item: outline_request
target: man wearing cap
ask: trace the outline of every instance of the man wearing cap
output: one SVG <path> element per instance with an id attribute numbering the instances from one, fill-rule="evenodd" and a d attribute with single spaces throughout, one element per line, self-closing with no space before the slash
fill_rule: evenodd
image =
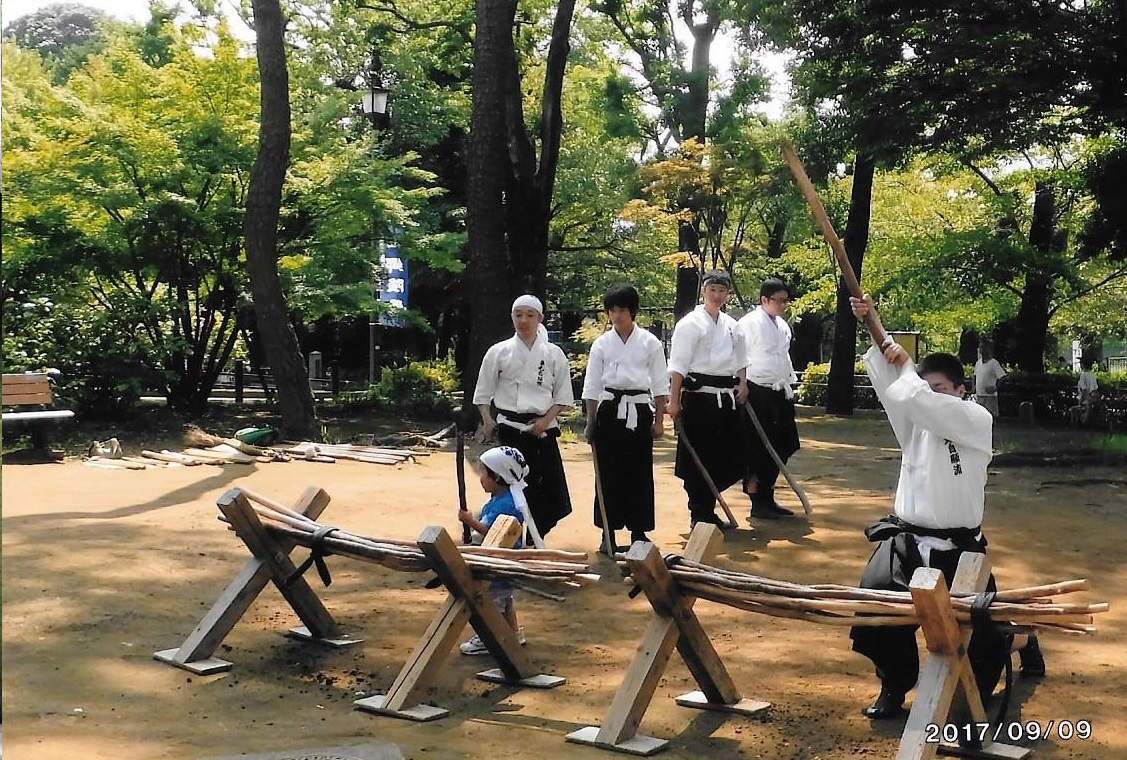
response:
<path id="1" fill-rule="evenodd" d="M 674 329 L 668 365 L 671 383 L 671 397 L 667 407 L 668 415 L 681 426 L 676 456 L 675 473 L 682 480 L 687 496 L 691 522 L 723 523 L 715 513 L 715 496 L 685 446 L 685 437 L 695 450 L 716 487 L 721 491 L 742 480 L 746 467 L 740 411 L 747 398 L 746 375 L 747 355 L 745 338 L 736 321 L 722 311 L 731 289 L 731 277 L 723 270 L 711 270 L 702 277 L 702 304 L 678 321 Z"/>
<path id="2" fill-rule="evenodd" d="M 560 432 L 556 418 L 558 414 L 574 405 L 569 363 L 562 350 L 549 342 L 543 323 L 543 305 L 537 297 L 525 294 L 515 299 L 511 312 L 515 335 L 492 346 L 486 352 L 479 373 L 473 399 L 481 415 L 486 439 L 491 438 L 495 431 L 500 444 L 516 447 L 524 456 L 531 471 L 525 492 L 531 517 L 541 536 L 545 535 L 572 510 L 564 470 L 557 442 Z"/>

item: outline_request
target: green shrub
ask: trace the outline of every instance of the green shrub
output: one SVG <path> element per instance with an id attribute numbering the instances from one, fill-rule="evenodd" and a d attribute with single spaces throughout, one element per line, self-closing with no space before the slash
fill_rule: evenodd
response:
<path id="1" fill-rule="evenodd" d="M 808 365 L 802 375 L 802 379 L 796 393 L 796 400 L 799 404 L 824 407 L 826 403 L 826 393 L 830 363 Z M 868 378 L 863 362 L 856 362 L 854 369 L 854 407 L 864 409 L 876 409 L 881 407 Z"/>
<path id="2" fill-rule="evenodd" d="M 453 413 L 455 403 L 452 394 L 459 388 L 459 378 L 452 358 L 446 360 L 430 362 L 413 362 L 401 368 L 385 369 L 378 384 L 369 391 L 369 397 L 377 406 L 387 408 L 400 413 L 419 416 L 447 416 Z"/>
<path id="3" fill-rule="evenodd" d="M 90 419 L 118 419 L 131 410 L 147 387 L 163 387 L 165 379 L 154 360 L 150 342 L 134 332 L 135 321 L 125 308 L 114 310 L 98 309 L 70 304 L 56 304 L 45 298 L 40 298 L 5 313 L 4 372 L 33 371 L 53 367 L 62 372 L 56 392 L 56 405 L 73 409 L 81 416 Z"/>

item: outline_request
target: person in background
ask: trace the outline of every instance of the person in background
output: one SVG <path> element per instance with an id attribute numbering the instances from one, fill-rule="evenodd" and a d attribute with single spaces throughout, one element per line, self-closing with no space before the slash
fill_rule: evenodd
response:
<path id="1" fill-rule="evenodd" d="M 774 519 L 793 515 L 792 511 L 780 506 L 774 499 L 775 485 L 781 469 L 766 448 L 769 442 L 783 463 L 801 447 L 796 424 L 793 384 L 798 381 L 790 357 L 791 329 L 783 317 L 790 300 L 790 291 L 782 280 L 769 277 L 761 284 L 759 306 L 740 319 L 738 323 L 746 340 L 749 362 L 746 372 L 749 403 L 766 435 L 767 441 L 763 441 L 748 415 L 742 415 L 749 457 L 748 472 L 744 480 L 744 488 L 751 500 L 750 518 Z"/>
<path id="2" fill-rule="evenodd" d="M 638 291 L 630 284 L 611 287 L 604 296 L 603 304 L 612 328 L 594 340 L 589 356 L 582 393 L 586 408 L 586 438 L 596 451 L 602 495 L 612 538 L 615 530 L 629 529 L 631 543 L 649 540 L 645 533 L 655 528 L 655 505 L 653 471 L 653 440 L 662 436 L 666 404 L 669 398 L 670 384 L 663 347 L 656 337 L 635 324 L 640 302 Z M 600 512 L 596 503 L 594 524 L 603 528 Z M 603 549 L 617 550 L 617 544 Z"/>
<path id="3" fill-rule="evenodd" d="M 979 348 L 979 357 L 974 367 L 974 398 L 977 403 L 988 410 L 994 419 L 999 416 L 999 408 L 997 383 L 1006 373 L 993 354 L 993 345 L 987 341 L 981 341 Z"/>
<path id="4" fill-rule="evenodd" d="M 1094 404 L 1099 398 L 1098 382 L 1094 374 L 1094 362 L 1088 361 L 1079 376 L 1077 384 L 1078 392 L 1078 405 L 1080 409 L 1080 422 L 1087 425 L 1091 418 Z"/>
<path id="5" fill-rule="evenodd" d="M 534 527 L 528 526 L 533 535 L 546 536 L 555 525 L 572 511 L 565 473 L 557 441 L 560 431 L 556 416 L 574 405 L 569 363 L 562 349 L 549 342 L 543 323 L 543 305 L 537 297 L 525 294 L 517 298 L 512 305 L 511 314 L 515 332 L 513 336 L 490 347 L 483 358 L 473 397 L 483 422 L 484 438 L 489 441 L 496 430 L 498 443 L 520 449 L 532 471 L 527 498 Z"/>
<path id="6" fill-rule="evenodd" d="M 688 450 L 685 438 L 692 445 L 714 485 L 721 491 L 742 480 L 746 470 L 746 455 L 740 416 L 748 393 L 746 382 L 747 352 L 743 333 L 734 319 L 722 311 L 733 286 L 728 272 L 712 269 L 702 277 L 702 304 L 678 321 L 673 332 L 669 361 L 671 388 L 667 410 L 670 417 L 681 425 L 676 454 L 675 475 L 682 480 L 687 495 L 691 526 L 701 522 L 725 524 L 715 512 L 716 499 L 706 479 L 700 472 Z"/>

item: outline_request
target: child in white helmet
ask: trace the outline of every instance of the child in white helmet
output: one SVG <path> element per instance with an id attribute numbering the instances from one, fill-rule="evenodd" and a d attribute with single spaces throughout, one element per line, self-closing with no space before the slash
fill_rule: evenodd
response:
<path id="1" fill-rule="evenodd" d="M 461 510 L 458 516 L 460 521 L 476 532 L 473 543 L 479 543 L 488 532 L 496 519 L 503 515 L 513 516 L 524 526 L 527 506 L 523 498 L 523 490 L 529 469 L 521 452 L 513 447 L 503 446 L 490 449 L 483 453 L 479 460 L 479 478 L 482 489 L 492 495 L 476 517 L 468 510 Z M 518 625 L 511 585 L 503 581 L 494 581 L 490 587 L 491 598 L 515 632 L 521 645 L 526 644 L 526 638 Z M 488 648 L 477 634 L 460 645 L 460 651 L 466 655 L 488 655 Z M 517 549 L 523 545 L 518 540 Z"/>

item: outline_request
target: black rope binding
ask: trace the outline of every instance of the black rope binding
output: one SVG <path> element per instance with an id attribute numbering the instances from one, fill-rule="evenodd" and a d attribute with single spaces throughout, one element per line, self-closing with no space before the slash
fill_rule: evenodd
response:
<path id="1" fill-rule="evenodd" d="M 311 567 L 315 565 L 319 576 L 324 586 L 329 587 L 332 581 L 330 573 L 324 560 L 324 556 L 329 556 L 331 552 L 326 551 L 323 544 L 324 539 L 340 528 L 328 526 L 321 526 L 313 532 L 310 547 L 310 554 L 295 570 L 292 574 L 285 579 L 283 586 L 288 588 Z"/>

